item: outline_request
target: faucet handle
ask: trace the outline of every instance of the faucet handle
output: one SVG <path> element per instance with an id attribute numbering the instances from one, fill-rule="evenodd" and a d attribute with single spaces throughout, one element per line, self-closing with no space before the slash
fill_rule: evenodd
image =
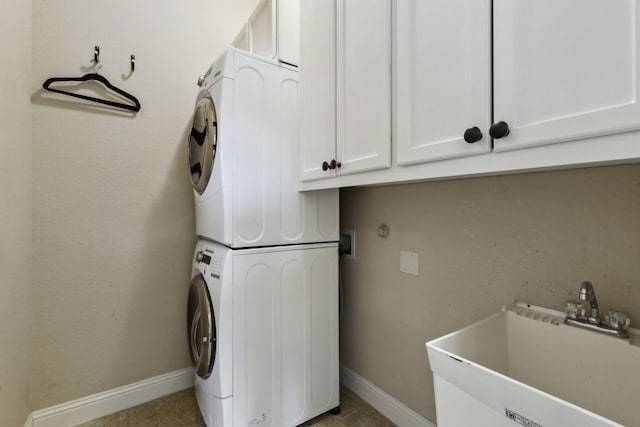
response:
<path id="1" fill-rule="evenodd" d="M 630 319 L 627 314 L 621 311 L 617 310 L 609 310 L 605 316 L 605 323 L 615 329 L 620 330 L 626 330 L 630 324 Z"/>
<path id="2" fill-rule="evenodd" d="M 565 313 L 569 318 L 574 319 L 584 319 L 586 311 L 585 307 L 583 303 L 579 301 L 567 300 L 565 304 Z"/>

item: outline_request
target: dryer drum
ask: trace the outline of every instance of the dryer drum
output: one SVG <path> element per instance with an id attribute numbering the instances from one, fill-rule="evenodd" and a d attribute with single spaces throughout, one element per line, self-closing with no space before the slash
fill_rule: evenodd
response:
<path id="1" fill-rule="evenodd" d="M 216 338 L 215 317 L 209 294 L 203 276 L 199 274 L 192 279 L 188 301 L 188 332 L 191 358 L 196 370 L 197 375 L 205 379 L 210 376 L 215 364 L 216 346 Z"/>
<path id="2" fill-rule="evenodd" d="M 211 97 L 207 95 L 200 98 L 196 105 L 193 118 L 192 128 L 187 143 L 187 155 L 191 176 L 191 180 L 194 190 L 201 194 L 204 192 L 211 176 L 217 148 L 217 119 L 215 106 Z"/>

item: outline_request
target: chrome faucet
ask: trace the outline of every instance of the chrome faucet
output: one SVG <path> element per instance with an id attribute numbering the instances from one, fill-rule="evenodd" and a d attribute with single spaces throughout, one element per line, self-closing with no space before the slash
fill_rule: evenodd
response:
<path id="1" fill-rule="evenodd" d="M 592 283 L 589 281 L 584 281 L 581 285 L 579 296 L 579 301 L 586 301 L 590 303 L 591 309 L 590 313 L 587 319 L 589 322 L 596 325 L 602 323 L 599 314 L 598 303 Z"/>
<path id="2" fill-rule="evenodd" d="M 611 310 L 605 315 L 604 322 L 599 316 L 599 308 L 598 303 L 592 283 L 588 281 L 584 281 L 581 285 L 579 293 L 579 298 L 580 302 L 570 300 L 565 303 L 565 312 L 566 314 L 565 323 L 572 326 L 576 326 L 594 331 L 616 336 L 620 338 L 629 338 L 628 328 L 630 324 L 630 319 L 624 312 L 617 310 Z M 590 312 L 587 317 L 586 310 L 582 302 L 588 302 L 590 305 Z"/>

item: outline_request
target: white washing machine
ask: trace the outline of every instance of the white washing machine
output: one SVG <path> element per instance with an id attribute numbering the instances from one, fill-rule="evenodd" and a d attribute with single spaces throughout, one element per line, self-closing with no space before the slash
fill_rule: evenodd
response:
<path id="1" fill-rule="evenodd" d="M 327 411 L 338 409 L 339 402 L 338 349 L 338 258 L 337 243 L 328 243 L 233 250 L 217 243 L 201 240 L 196 245 L 189 299 L 189 334 L 193 359 L 196 366 L 195 394 L 203 417 L 208 427 L 272 426 L 276 427 L 295 426 Z"/>
<path id="2" fill-rule="evenodd" d="M 211 246 L 198 242 L 196 249 L 196 256 L 193 261 L 192 277 L 188 300 L 188 330 L 191 356 L 195 369 L 196 395 L 201 412 L 209 427 L 223 427 L 232 426 L 232 323 L 232 288 L 228 283 L 223 285 L 223 271 L 230 268 L 224 265 L 228 259 L 229 249 L 221 246 Z"/>
<path id="3" fill-rule="evenodd" d="M 339 239 L 338 215 L 339 197 L 337 189 L 311 192 L 298 192 L 297 107 L 297 71 L 293 68 L 230 47 L 209 69 L 199 81 L 202 88 L 197 98 L 191 133 L 187 144 L 189 164 L 194 192 L 197 236 L 222 243 L 227 246 L 234 248 L 335 241 Z"/>

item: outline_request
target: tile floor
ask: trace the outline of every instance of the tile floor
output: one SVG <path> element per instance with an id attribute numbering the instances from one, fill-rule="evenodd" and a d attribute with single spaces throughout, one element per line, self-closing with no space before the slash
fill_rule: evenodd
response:
<path id="1" fill-rule="evenodd" d="M 186 390 L 82 424 L 76 427 L 205 427 L 197 406 L 193 387 Z M 347 388 L 341 385 L 341 411 L 339 415 L 323 414 L 303 424 L 302 427 L 323 427 L 327 426 L 336 427 L 356 426 L 369 427 L 394 427 L 392 423 Z"/>

